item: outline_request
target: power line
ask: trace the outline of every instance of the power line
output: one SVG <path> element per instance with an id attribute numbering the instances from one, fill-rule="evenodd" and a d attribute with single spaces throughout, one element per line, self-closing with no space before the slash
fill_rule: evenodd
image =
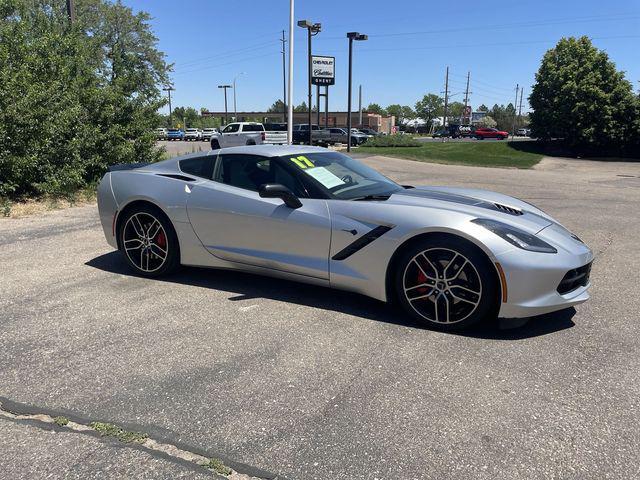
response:
<path id="1" fill-rule="evenodd" d="M 266 58 L 271 57 L 276 55 L 280 56 L 280 52 L 274 52 L 270 54 L 265 54 L 247 57 L 245 58 L 230 62 L 222 63 L 218 64 L 210 65 L 200 68 L 193 70 L 179 72 L 174 75 L 176 76 L 181 76 L 198 72 L 202 71 L 209 70 L 223 66 L 231 65 L 244 62 L 255 59 L 260 58 Z"/>
<path id="2" fill-rule="evenodd" d="M 371 38 L 384 37 L 411 36 L 416 35 L 436 34 L 475 30 L 485 31 L 489 30 L 530 27 L 569 24 L 626 20 L 639 19 L 640 15 L 634 14 L 615 14 L 610 16 L 604 15 L 598 16 L 578 17 L 541 21 L 518 22 L 509 24 L 500 24 L 465 27 L 460 27 L 444 29 L 408 32 L 386 33 L 370 34 Z"/>
<path id="3" fill-rule="evenodd" d="M 182 63 L 176 63 L 181 69 L 193 67 L 200 63 L 207 62 L 213 60 L 222 58 L 231 57 L 243 52 L 248 51 L 262 50 L 273 46 L 280 41 L 272 40 L 271 41 L 253 45 L 233 50 L 229 50 L 224 53 L 200 58 L 200 59 Z"/>

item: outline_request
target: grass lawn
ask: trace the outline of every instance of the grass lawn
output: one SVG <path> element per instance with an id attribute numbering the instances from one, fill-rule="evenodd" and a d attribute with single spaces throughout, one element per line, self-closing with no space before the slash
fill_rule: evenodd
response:
<path id="1" fill-rule="evenodd" d="M 532 142 L 476 141 L 478 142 L 427 142 L 417 147 L 360 147 L 357 153 L 368 153 L 392 157 L 404 158 L 424 162 L 492 167 L 530 168 L 538 163 L 544 154 L 536 152 L 536 145 Z"/>

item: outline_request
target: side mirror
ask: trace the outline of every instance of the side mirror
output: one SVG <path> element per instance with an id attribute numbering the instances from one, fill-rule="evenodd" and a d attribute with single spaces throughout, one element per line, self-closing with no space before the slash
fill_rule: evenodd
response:
<path id="1" fill-rule="evenodd" d="M 282 184 L 262 184 L 259 188 L 258 194 L 263 198 L 280 198 L 290 208 L 295 209 L 300 208 L 302 204 L 296 195 L 292 191 Z"/>

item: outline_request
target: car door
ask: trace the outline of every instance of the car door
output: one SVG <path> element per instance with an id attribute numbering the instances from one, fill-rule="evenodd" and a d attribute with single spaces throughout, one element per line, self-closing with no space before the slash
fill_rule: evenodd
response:
<path id="1" fill-rule="evenodd" d="M 221 136 L 221 147 L 228 147 L 237 146 L 241 144 L 239 141 L 240 133 L 240 124 L 236 123 L 233 123 L 226 126 L 223 130 Z"/>
<path id="2" fill-rule="evenodd" d="M 219 155 L 213 180 L 192 186 L 187 205 L 189 218 L 196 234 L 210 253 L 224 260 L 328 280 L 329 276 L 328 261 L 331 236 L 331 224 L 326 200 L 304 198 L 304 189 L 292 175 L 281 167 L 271 158 L 245 154 Z M 279 199 L 261 198 L 256 190 L 263 183 L 282 183 L 300 196 L 302 207 L 295 209 L 288 207 Z"/>

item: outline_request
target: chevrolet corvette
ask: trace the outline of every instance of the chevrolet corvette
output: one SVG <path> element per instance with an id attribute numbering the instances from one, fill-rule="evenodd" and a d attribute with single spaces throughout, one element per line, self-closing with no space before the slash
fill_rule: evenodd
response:
<path id="1" fill-rule="evenodd" d="M 192 154 L 152 164 L 127 164 L 112 166 L 102 179 L 98 191 L 99 215 L 108 244 L 120 251 L 135 274 L 152 277 L 169 274 L 181 265 L 245 271 L 356 292 L 397 305 L 423 324 L 444 330 L 458 330 L 498 316 L 509 318 L 529 317 L 568 308 L 587 300 L 593 252 L 576 236 L 543 211 L 526 202 L 503 194 L 477 189 L 400 185 L 347 155 L 318 147 L 261 145 L 234 147 Z"/>

